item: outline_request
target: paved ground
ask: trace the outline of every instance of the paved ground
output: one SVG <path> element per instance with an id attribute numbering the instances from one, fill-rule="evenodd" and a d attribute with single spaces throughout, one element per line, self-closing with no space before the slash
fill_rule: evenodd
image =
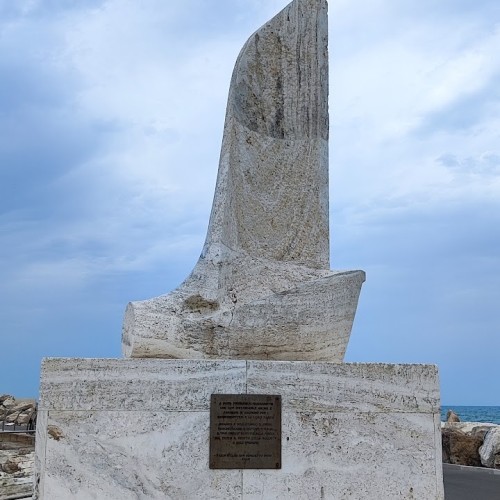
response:
<path id="1" fill-rule="evenodd" d="M 478 468 L 474 467 L 467 467 L 447 464 L 443 464 L 445 495 L 445 500 L 500 500 L 500 470 Z"/>

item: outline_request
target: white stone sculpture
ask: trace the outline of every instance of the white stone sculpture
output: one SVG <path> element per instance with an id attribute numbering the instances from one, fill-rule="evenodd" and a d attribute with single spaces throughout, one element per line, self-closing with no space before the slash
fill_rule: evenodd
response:
<path id="1" fill-rule="evenodd" d="M 365 278 L 364 271 L 330 271 L 329 266 L 328 138 L 328 40 L 326 0 L 295 0 L 249 38 L 238 57 L 231 81 L 217 183 L 206 241 L 200 258 L 191 274 L 180 287 L 167 295 L 128 304 L 124 321 L 122 346 L 125 357 L 190 358 L 240 358 L 286 360 L 343 361 L 362 284 Z"/>
<path id="2" fill-rule="evenodd" d="M 238 58 L 231 85 L 215 197 L 205 246 L 194 271 L 181 286 L 168 295 L 127 305 L 122 346 L 127 357 L 192 358 L 226 358 L 210 359 L 44 359 L 42 369 L 36 443 L 35 500 L 91 499 L 225 499 L 286 498 L 443 500 L 438 373 L 432 365 L 342 364 L 364 276 L 362 271 L 335 272 L 329 270 L 328 203 L 327 0 L 295 0 L 249 39 Z M 281 469 L 210 469 L 211 395 L 216 394 L 281 395 Z"/>

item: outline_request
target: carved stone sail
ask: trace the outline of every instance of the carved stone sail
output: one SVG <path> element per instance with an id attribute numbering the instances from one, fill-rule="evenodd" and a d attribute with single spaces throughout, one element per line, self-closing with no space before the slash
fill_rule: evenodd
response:
<path id="1" fill-rule="evenodd" d="M 365 278 L 364 271 L 329 271 L 328 194 L 328 41 L 326 0 L 295 0 L 249 38 L 239 55 L 233 74 L 229 94 L 217 183 L 207 236 L 201 257 L 190 276 L 174 292 L 152 299 L 128 304 L 125 315 L 122 344 L 125 357 L 190 358 L 231 358 L 342 361 L 351 330 L 360 290 Z"/>

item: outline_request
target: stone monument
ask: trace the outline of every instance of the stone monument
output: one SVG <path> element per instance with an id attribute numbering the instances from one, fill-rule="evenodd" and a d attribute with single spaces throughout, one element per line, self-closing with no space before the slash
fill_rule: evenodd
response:
<path id="1" fill-rule="evenodd" d="M 172 293 L 146 301 L 129 303 L 126 311 L 123 338 L 123 353 L 128 357 L 183 358 L 226 358 L 327 361 L 343 361 L 364 276 L 362 271 L 330 271 L 328 180 L 328 33 L 326 1 L 295 1 L 250 37 L 238 57 L 231 80 L 216 189 L 206 241 L 200 258 L 191 275 Z"/>
<path id="2" fill-rule="evenodd" d="M 285 499 L 375 499 L 443 499 L 441 460 L 438 376 L 434 365 L 347 364 L 343 361 L 365 272 L 329 270 L 328 197 L 328 40 L 326 0 L 295 0 L 249 38 L 237 60 L 230 87 L 217 183 L 206 241 L 198 263 L 183 284 L 167 295 L 127 305 L 122 342 L 125 359 L 47 359 L 43 361 L 38 422 L 35 498 L 46 499 Z"/>

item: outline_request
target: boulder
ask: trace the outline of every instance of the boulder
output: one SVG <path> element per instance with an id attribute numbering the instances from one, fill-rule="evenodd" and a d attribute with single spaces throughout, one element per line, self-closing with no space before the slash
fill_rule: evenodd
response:
<path id="1" fill-rule="evenodd" d="M 485 436 L 483 445 L 480 447 L 479 452 L 481 463 L 486 467 L 500 469 L 500 426 L 496 426 L 488 431 Z"/>
<path id="2" fill-rule="evenodd" d="M 0 500 L 5 500 L 17 498 L 31 498 L 33 485 L 34 447 L 30 446 L 21 445 L 14 443 L 3 442 L 0 448 Z"/>
<path id="3" fill-rule="evenodd" d="M 12 458 L 6 461 L 2 464 L 1 465 L 2 471 L 8 474 L 13 474 L 19 471 L 20 469 L 19 462 L 21 461 L 16 457 L 17 458 Z"/>
<path id="4" fill-rule="evenodd" d="M 11 412 L 13 413 L 9 413 L 5 419 L 5 422 L 8 423 L 16 423 L 18 418 L 19 414 L 18 412 Z"/>
<path id="5" fill-rule="evenodd" d="M 4 409 L 9 409 L 15 406 L 15 399 L 12 397 L 7 397 L 2 401 L 1 405 L 3 408 Z"/>
<path id="6" fill-rule="evenodd" d="M 497 427 L 497 424 L 477 422 L 447 422 L 442 424 L 442 428 L 452 428 L 460 431 L 467 435 L 480 436 L 482 439 L 486 433 L 492 428 Z"/>
<path id="7" fill-rule="evenodd" d="M 471 466 L 481 466 L 481 459 L 479 453 L 479 449 L 483 443 L 482 437 L 465 434 L 461 430 L 448 426 L 442 427 L 442 442 L 443 462 L 453 464 Z"/>
<path id="8" fill-rule="evenodd" d="M 460 422 L 460 419 L 456 413 L 452 410 L 448 410 L 447 413 L 446 420 L 448 423 L 455 422 Z"/>
<path id="9" fill-rule="evenodd" d="M 36 415 L 36 400 L 26 400 L 28 399 L 16 400 L 13 396 L 7 395 L 2 395 L 0 398 L 0 422 L 4 421 L 6 425 L 27 425 Z"/>
<path id="10" fill-rule="evenodd" d="M 34 410 L 32 410 L 32 411 L 20 413 L 17 418 L 16 423 L 18 425 L 25 425 L 29 423 L 32 417 Z"/>
<path id="11" fill-rule="evenodd" d="M 35 408 L 35 402 L 33 401 L 28 402 L 24 401 L 20 402 L 17 402 L 11 409 L 11 411 L 20 413 L 29 410 L 34 410 Z"/>
<path id="12" fill-rule="evenodd" d="M 33 415 L 36 411 L 35 402 L 30 402 L 28 403 L 24 402 L 16 404 L 13 408 L 9 410 L 6 422 L 14 423 L 17 425 L 26 425 L 31 420 Z"/>
<path id="13" fill-rule="evenodd" d="M 14 399 L 14 397 L 10 395 L 6 394 L 4 394 L 0 396 L 0 405 L 2 405 L 5 400 L 10 399 Z"/>
<path id="14" fill-rule="evenodd" d="M 484 441 L 485 436 L 491 429 L 499 427 L 497 425 L 493 424 L 480 424 L 472 427 L 470 431 L 465 433 L 474 436 L 479 437 Z"/>

